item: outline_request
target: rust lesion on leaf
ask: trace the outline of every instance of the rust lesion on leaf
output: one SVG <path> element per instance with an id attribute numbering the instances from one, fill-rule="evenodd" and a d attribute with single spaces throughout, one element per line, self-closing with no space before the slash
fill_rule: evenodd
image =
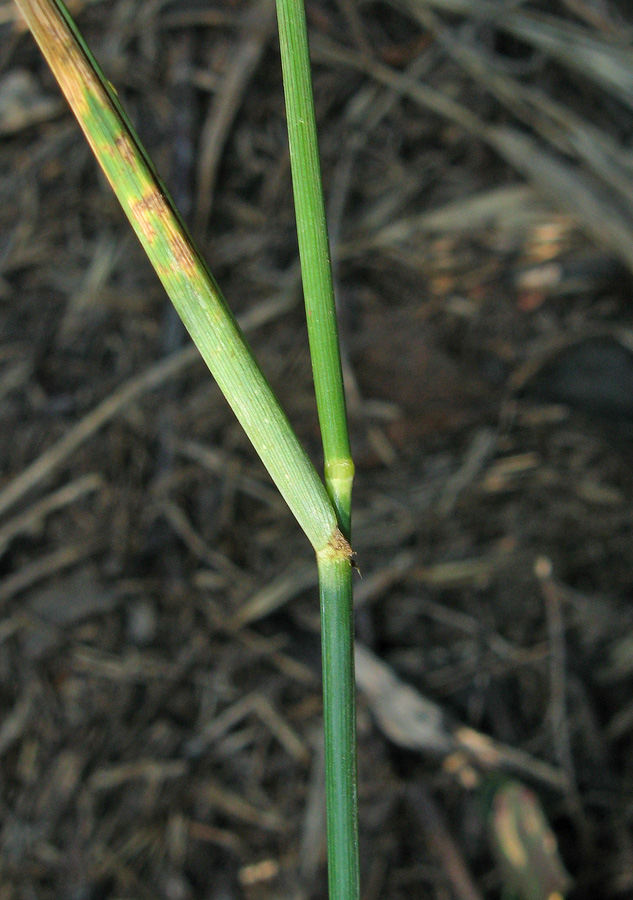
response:
<path id="1" fill-rule="evenodd" d="M 178 228 L 174 228 L 170 230 L 169 239 L 170 248 L 173 256 L 174 264 L 185 274 L 189 276 L 194 275 L 199 268 L 194 251 L 190 243 Z"/>
<path id="2" fill-rule="evenodd" d="M 172 257 L 171 261 L 172 267 L 176 267 L 185 275 L 190 276 L 196 273 L 199 267 L 194 250 L 190 242 L 182 232 L 170 203 L 158 187 L 151 186 L 144 194 L 142 198 L 131 203 L 131 211 L 143 234 L 149 243 L 153 243 L 160 231 Z"/>
<path id="3" fill-rule="evenodd" d="M 124 162 L 130 166 L 136 166 L 137 160 L 137 151 L 133 141 L 125 131 L 121 131 L 117 136 L 115 140 L 116 149 Z"/>
<path id="4" fill-rule="evenodd" d="M 156 239 L 157 231 L 157 225 L 156 220 L 170 213 L 169 207 L 165 199 L 158 189 L 153 187 L 148 190 L 139 200 L 132 201 L 130 208 L 135 220 L 138 224 L 143 235 L 150 244 Z"/>
<path id="5" fill-rule="evenodd" d="M 163 217 L 171 211 L 165 198 L 160 191 L 156 187 L 152 186 L 147 191 L 142 198 L 134 203 L 134 207 L 140 211 L 159 217 Z"/>

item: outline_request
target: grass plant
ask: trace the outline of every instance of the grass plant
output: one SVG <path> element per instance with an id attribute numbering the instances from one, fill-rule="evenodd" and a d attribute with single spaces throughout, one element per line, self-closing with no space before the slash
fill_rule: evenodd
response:
<path id="1" fill-rule="evenodd" d="M 329 252 L 322 191 L 303 0 L 278 0 L 277 6 L 299 246 L 318 411 L 324 447 L 325 487 L 302 447 L 257 362 L 217 284 L 191 238 L 166 189 L 111 88 L 61 0 L 15 0 L 62 89 L 92 149 L 151 262 L 198 349 L 277 486 L 315 550 L 319 575 L 322 626 L 329 883 L 331 900 L 355 900 L 359 895 L 356 778 L 355 698 L 353 662 L 351 515 L 351 489 L 354 469 L 350 453 Z"/>

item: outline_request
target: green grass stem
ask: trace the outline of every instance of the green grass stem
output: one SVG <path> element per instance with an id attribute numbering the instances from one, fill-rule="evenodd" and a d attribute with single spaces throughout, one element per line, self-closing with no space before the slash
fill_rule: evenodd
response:
<path id="1" fill-rule="evenodd" d="M 303 0 L 277 0 L 277 11 L 297 230 L 308 330 L 318 412 L 324 451 L 326 485 L 338 514 L 341 529 L 349 540 L 351 526 L 351 494 L 354 469 L 350 450 L 329 245 L 322 186 L 305 13 Z"/>
<path id="2" fill-rule="evenodd" d="M 61 0 L 15 0 L 62 89 L 92 149 L 158 275 L 201 354 L 280 491 L 319 555 L 348 557 L 350 551 L 337 526 L 337 518 L 328 494 L 265 378 L 219 288 L 190 237 L 165 188 L 108 83 Z"/>
<path id="3" fill-rule="evenodd" d="M 355 677 L 353 663 L 354 643 L 351 568 L 348 560 L 321 560 L 318 564 L 320 594 L 324 716 L 329 899 L 334 900 L 357 900 L 360 894 L 359 875 Z"/>
<path id="4" fill-rule="evenodd" d="M 343 533 L 349 540 L 351 529 L 351 497 L 354 469 L 350 449 L 329 245 L 322 187 L 305 12 L 303 0 L 276 0 L 295 208 L 302 278 L 315 389 L 324 452 L 325 481 Z M 353 643 L 352 571 L 349 559 L 319 560 L 324 710 L 329 900 L 356 900 L 359 896 L 359 876 L 355 689 Z"/>

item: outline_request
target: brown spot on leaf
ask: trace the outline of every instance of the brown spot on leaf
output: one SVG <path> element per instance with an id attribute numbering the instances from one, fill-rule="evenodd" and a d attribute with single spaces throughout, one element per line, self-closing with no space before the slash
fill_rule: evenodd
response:
<path id="1" fill-rule="evenodd" d="M 196 270 L 196 261 L 194 253 L 189 241 L 185 239 L 180 231 L 174 230 L 170 236 L 170 244 L 175 264 L 186 274 L 192 275 Z"/>
<path id="2" fill-rule="evenodd" d="M 124 161 L 130 165 L 135 165 L 137 156 L 135 146 L 127 133 L 123 132 L 118 135 L 115 142 L 117 149 Z"/>
<path id="3" fill-rule="evenodd" d="M 156 231 L 154 219 L 159 218 L 169 212 L 169 208 L 165 199 L 157 189 L 153 188 L 142 199 L 132 203 L 131 208 L 135 218 L 145 238 L 152 244 L 156 236 Z"/>

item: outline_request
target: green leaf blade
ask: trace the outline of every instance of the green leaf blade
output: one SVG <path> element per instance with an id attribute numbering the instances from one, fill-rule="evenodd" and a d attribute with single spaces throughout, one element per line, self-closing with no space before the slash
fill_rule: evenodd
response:
<path id="1" fill-rule="evenodd" d="M 340 545 L 336 514 L 324 487 L 259 366 L 219 288 L 190 237 L 167 192 L 112 90 L 60 0 L 15 0 L 29 26 L 137 236 L 198 349 L 277 486 L 318 554 Z"/>

